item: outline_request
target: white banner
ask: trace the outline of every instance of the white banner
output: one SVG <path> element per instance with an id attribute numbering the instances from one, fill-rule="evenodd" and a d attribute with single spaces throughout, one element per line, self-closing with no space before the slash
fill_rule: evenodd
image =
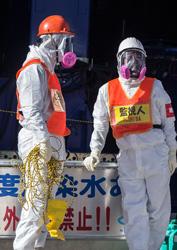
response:
<path id="1" fill-rule="evenodd" d="M 70 201 L 73 198 L 72 206 L 68 208 L 63 222 L 61 228 L 66 238 L 94 237 L 113 238 L 124 238 L 123 217 L 122 217 L 120 189 L 117 182 L 118 178 L 117 169 L 113 163 L 101 164 L 100 165 L 95 172 L 89 172 L 81 166 L 81 163 L 77 161 L 67 162 L 65 169 L 65 177 L 56 194 L 56 198 Z M 0 212 L 0 237 L 7 237 L 14 236 L 16 228 L 20 218 L 21 207 L 17 199 L 20 179 L 20 173 L 17 167 L 14 166 L 14 160 L 8 162 L 10 163 L 4 161 L 4 166 L 2 166 L 2 161 L 0 168 L 0 195 L 1 199 Z"/>

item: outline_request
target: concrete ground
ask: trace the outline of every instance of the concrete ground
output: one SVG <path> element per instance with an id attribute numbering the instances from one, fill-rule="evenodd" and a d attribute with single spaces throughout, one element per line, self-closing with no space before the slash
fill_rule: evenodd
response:
<path id="1" fill-rule="evenodd" d="M 45 247 L 44 250 L 61 250 L 59 249 L 66 250 L 128 250 L 128 248 L 125 240 L 113 240 L 107 239 L 109 240 L 103 239 L 105 240 L 89 239 L 68 239 L 65 241 L 56 240 L 52 239 L 48 239 Z M 12 243 L 13 243 L 13 239 L 0 239 L 0 250 L 13 250 Z"/>

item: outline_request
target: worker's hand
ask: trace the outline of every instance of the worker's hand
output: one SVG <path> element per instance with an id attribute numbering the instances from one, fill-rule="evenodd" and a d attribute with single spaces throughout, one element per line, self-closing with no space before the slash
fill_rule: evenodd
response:
<path id="1" fill-rule="evenodd" d="M 50 161 L 52 154 L 52 148 L 49 140 L 45 141 L 40 142 L 39 146 L 40 150 L 40 154 L 42 159 L 46 162 Z"/>
<path id="2" fill-rule="evenodd" d="M 84 166 L 86 167 L 88 171 L 94 171 L 98 164 L 99 164 L 100 160 L 100 153 L 96 151 L 92 151 L 90 155 L 91 156 L 86 157 L 83 162 Z"/>
<path id="3" fill-rule="evenodd" d="M 177 150 L 172 150 L 170 151 L 169 152 L 169 168 L 171 175 L 172 175 L 177 167 L 176 151 Z"/>

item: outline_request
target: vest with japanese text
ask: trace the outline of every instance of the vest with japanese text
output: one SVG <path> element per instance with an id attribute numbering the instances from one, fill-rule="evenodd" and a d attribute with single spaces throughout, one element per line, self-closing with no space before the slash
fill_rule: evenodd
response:
<path id="1" fill-rule="evenodd" d="M 110 123 L 112 130 L 114 138 L 117 139 L 129 134 L 143 133 L 149 130 L 153 127 L 152 121 L 151 104 L 151 95 L 153 84 L 155 79 L 153 78 L 146 77 L 141 83 L 137 90 L 133 96 L 134 97 L 128 97 L 122 87 L 120 83 L 118 78 L 112 80 L 108 82 L 108 91 L 109 105 Z"/>

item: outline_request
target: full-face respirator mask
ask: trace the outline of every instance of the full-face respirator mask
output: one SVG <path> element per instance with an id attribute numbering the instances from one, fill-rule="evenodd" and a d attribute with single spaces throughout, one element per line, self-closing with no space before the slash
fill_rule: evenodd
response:
<path id="1" fill-rule="evenodd" d="M 51 39 L 54 46 L 55 47 L 56 57 L 57 64 L 61 64 L 63 68 L 70 68 L 74 66 L 76 62 L 77 58 L 75 53 L 73 51 L 73 36 L 69 35 L 53 35 Z"/>
<path id="2" fill-rule="evenodd" d="M 140 81 L 144 78 L 146 71 L 146 65 L 145 61 L 146 53 L 140 41 L 135 38 L 128 38 L 124 40 L 123 40 L 119 47 L 118 53 L 117 54 L 118 68 L 118 72 L 122 78 L 126 79 L 127 80 L 131 79 L 136 80 L 140 80 Z"/>
<path id="3" fill-rule="evenodd" d="M 119 71 L 122 77 L 128 80 L 128 79 L 132 78 L 133 79 L 137 79 L 141 80 L 144 78 L 146 71 L 145 61 L 145 57 L 142 52 L 134 50 L 125 50 L 120 56 L 118 66 L 119 64 Z"/>
<path id="4" fill-rule="evenodd" d="M 73 36 L 61 35 L 60 36 L 60 43 L 56 47 L 57 63 L 61 63 L 61 65 L 65 68 L 70 68 L 74 66 L 76 62 L 77 58 L 75 53 L 73 51 L 73 40 L 72 42 Z"/>

